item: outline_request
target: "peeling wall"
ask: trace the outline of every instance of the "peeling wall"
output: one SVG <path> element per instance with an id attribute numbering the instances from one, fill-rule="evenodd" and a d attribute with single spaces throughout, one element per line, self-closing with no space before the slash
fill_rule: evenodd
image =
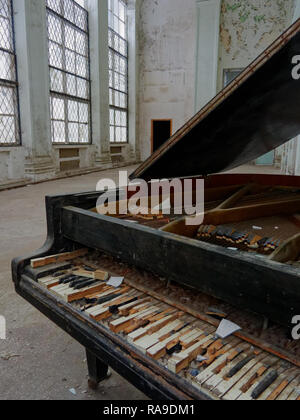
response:
<path id="1" fill-rule="evenodd" d="M 218 83 L 217 81 L 218 90 L 222 89 L 224 85 L 224 72 L 229 69 L 242 69 L 246 67 L 273 42 L 291 25 L 296 7 L 296 0 L 222 0 L 221 11 L 219 60 Z M 278 168 L 287 166 L 286 161 L 286 147 L 284 146 L 276 150 L 275 155 L 275 164 Z"/>
<path id="2" fill-rule="evenodd" d="M 295 0 L 222 0 L 221 11 L 220 39 L 218 89 L 221 90 L 224 83 L 224 70 L 229 69 L 241 69 L 246 67 L 289 27 L 292 21 L 295 8 Z"/>
<path id="3" fill-rule="evenodd" d="M 180 128 L 194 114 L 195 88 L 195 57 L 197 33 L 196 8 L 196 0 L 174 0 L 170 1 L 164 0 L 143 0 L 141 5 L 140 24 L 140 103 L 139 107 L 140 119 L 139 135 L 141 144 L 142 159 L 147 158 L 151 152 L 151 119 L 173 119 L 173 132 Z"/>

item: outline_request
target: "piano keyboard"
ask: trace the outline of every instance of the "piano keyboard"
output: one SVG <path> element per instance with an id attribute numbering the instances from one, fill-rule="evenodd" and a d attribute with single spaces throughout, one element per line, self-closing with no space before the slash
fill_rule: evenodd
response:
<path id="1" fill-rule="evenodd" d="M 138 351 L 143 353 L 156 362 L 187 381 L 199 390 L 204 390 L 217 399 L 228 400 L 300 400 L 300 368 L 268 352 L 253 346 L 237 336 L 231 336 L 223 340 L 216 337 L 216 327 L 156 298 L 137 287 L 133 287 L 131 282 L 125 278 L 121 286 L 116 288 L 106 284 L 111 275 L 104 270 L 75 265 L 71 268 L 39 279 L 39 283 L 51 293 L 85 313 L 92 320 L 119 335 Z"/>

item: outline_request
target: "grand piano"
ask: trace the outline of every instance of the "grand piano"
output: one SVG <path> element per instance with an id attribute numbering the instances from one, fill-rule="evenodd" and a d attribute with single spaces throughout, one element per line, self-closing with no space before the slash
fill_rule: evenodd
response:
<path id="1" fill-rule="evenodd" d="M 256 159 L 300 134 L 300 81 L 295 75 L 295 58 L 300 52 L 300 21 L 297 21 L 239 76 L 132 174 L 132 179 L 139 178 L 150 182 L 154 179 L 203 179 L 205 187 L 205 213 L 202 225 L 186 226 L 185 217 L 172 214 L 155 216 L 114 214 L 101 215 L 95 210 L 102 191 L 69 195 L 46 197 L 48 236 L 45 245 L 32 255 L 15 259 L 11 265 L 15 291 L 86 348 L 90 383 L 93 388 L 106 377 L 108 365 L 153 399 L 184 400 L 220 399 L 225 400 L 300 400 L 300 344 L 292 335 L 295 317 L 300 314 L 300 178 L 294 176 L 227 173 L 232 169 Z M 240 327 L 231 334 L 224 337 L 216 332 L 225 319 Z M 116 194 L 118 200 L 122 200 L 124 192 L 121 188 Z M 169 196 L 171 207 L 175 203 Z"/>

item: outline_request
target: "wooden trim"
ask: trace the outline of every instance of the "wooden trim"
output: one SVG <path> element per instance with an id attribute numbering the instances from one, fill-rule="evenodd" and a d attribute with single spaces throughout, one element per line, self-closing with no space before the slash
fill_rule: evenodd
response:
<path id="1" fill-rule="evenodd" d="M 159 121 L 166 121 L 170 122 L 170 138 L 172 137 L 173 129 L 173 119 L 151 119 L 151 154 L 155 153 L 154 152 L 154 122 Z"/>
<path id="2" fill-rule="evenodd" d="M 56 263 L 61 262 L 69 261 L 79 257 L 84 256 L 88 253 L 88 248 L 83 248 L 85 249 L 76 250 L 76 251 L 59 254 L 50 256 L 47 256 L 42 258 L 32 259 L 31 262 L 31 267 L 33 268 L 37 268 L 47 266 L 47 265 Z"/>
<path id="3" fill-rule="evenodd" d="M 233 223 L 250 220 L 258 218 L 266 217 L 270 217 L 275 214 L 280 215 L 290 215 L 296 213 L 300 211 L 300 200 L 298 199 L 293 201 L 292 199 L 279 202 L 270 202 L 262 204 L 234 208 L 221 210 L 218 209 L 209 211 L 205 215 L 203 224 L 210 224 L 215 225 Z"/>
<path id="4" fill-rule="evenodd" d="M 271 255 L 270 260 L 275 261 L 281 263 L 286 263 L 290 261 L 296 261 L 296 260 L 300 255 L 300 234 L 297 234 L 283 243 L 279 248 L 275 250 L 273 254 Z"/>

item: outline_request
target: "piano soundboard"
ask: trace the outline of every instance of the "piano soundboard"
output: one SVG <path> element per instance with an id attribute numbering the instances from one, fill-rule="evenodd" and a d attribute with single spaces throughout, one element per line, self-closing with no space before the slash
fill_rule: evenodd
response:
<path id="1" fill-rule="evenodd" d="M 59 261 L 68 260 L 67 254 L 44 259 L 45 264 L 58 263 L 57 268 L 49 271 L 46 266 L 41 269 L 37 278 L 40 285 L 60 300 L 62 305 L 71 305 L 91 320 L 100 324 L 130 346 L 133 353 L 142 354 L 180 378 L 190 383 L 195 389 L 206 393 L 210 398 L 225 400 L 300 400 L 300 351 L 296 342 L 291 343 L 280 328 L 272 335 L 276 345 L 290 346 L 288 353 L 253 336 L 247 334 L 246 327 L 252 325 L 252 332 L 260 327 L 260 320 L 247 313 L 238 315 L 235 309 L 226 304 L 182 286 L 168 284 L 166 280 L 155 278 L 150 274 L 125 265 L 111 257 L 99 253 L 83 250 L 76 253 L 78 257 L 63 264 Z M 234 322 L 238 319 L 246 329 L 222 340 L 216 336 L 217 327 L 224 317 Z M 121 284 L 108 285 L 112 277 L 119 277 Z M 32 267 L 41 267 L 43 260 L 32 260 Z"/>

